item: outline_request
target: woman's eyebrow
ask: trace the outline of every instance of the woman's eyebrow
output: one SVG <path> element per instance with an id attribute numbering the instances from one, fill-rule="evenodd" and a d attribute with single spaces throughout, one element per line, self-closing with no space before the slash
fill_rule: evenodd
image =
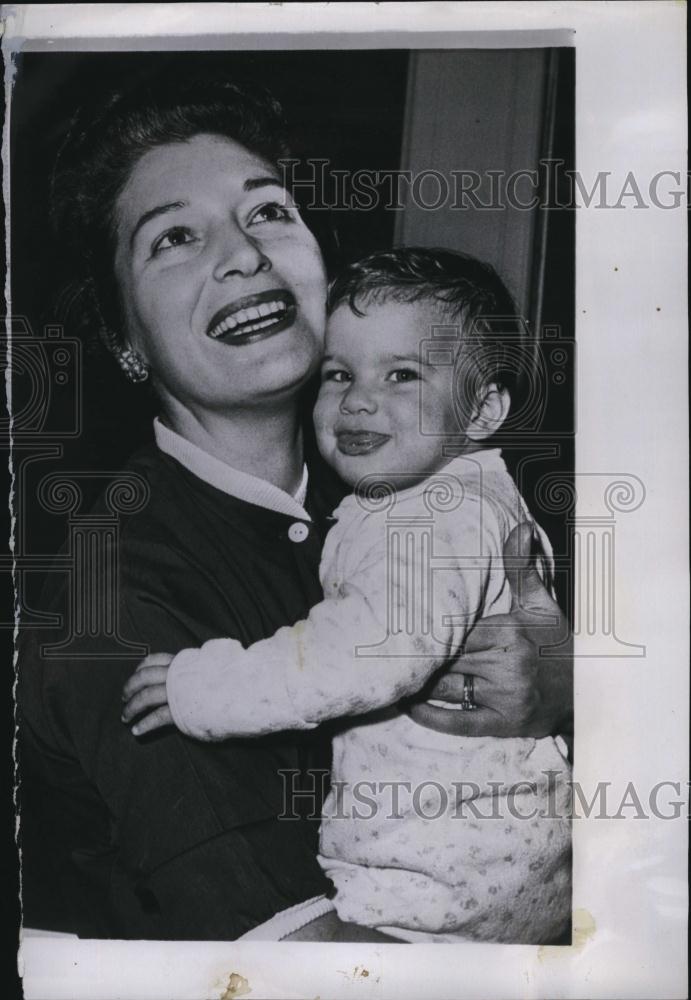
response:
<path id="1" fill-rule="evenodd" d="M 136 235 L 143 226 L 154 218 L 167 213 L 187 206 L 188 202 L 179 201 L 158 206 L 147 211 L 140 216 L 130 236 L 130 248 L 133 247 Z"/>
<path id="2" fill-rule="evenodd" d="M 276 186 L 285 191 L 286 190 L 285 186 L 277 177 L 271 176 L 262 176 L 245 180 L 243 187 L 244 191 L 248 192 L 267 186 Z"/>

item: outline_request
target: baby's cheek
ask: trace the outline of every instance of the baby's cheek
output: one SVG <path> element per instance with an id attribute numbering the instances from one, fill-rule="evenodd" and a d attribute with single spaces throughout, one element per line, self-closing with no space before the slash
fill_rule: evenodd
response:
<path id="1" fill-rule="evenodd" d="M 335 441 L 333 432 L 338 408 L 336 400 L 326 387 L 321 388 L 313 413 L 313 421 L 318 445 L 322 454 L 334 449 Z"/>

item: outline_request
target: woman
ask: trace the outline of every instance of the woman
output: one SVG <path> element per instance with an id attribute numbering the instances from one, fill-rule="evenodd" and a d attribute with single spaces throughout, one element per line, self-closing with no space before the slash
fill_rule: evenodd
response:
<path id="1" fill-rule="evenodd" d="M 126 466 L 149 484 L 146 507 L 122 519 L 117 551 L 119 630 L 124 639 L 171 652 L 225 634 L 250 644 L 303 617 L 320 596 L 317 572 L 321 545 L 342 487 L 304 450 L 300 399 L 319 363 L 327 281 L 319 248 L 282 187 L 277 162 L 285 152 L 280 111 L 271 98 L 218 82 L 187 84 L 168 81 L 146 94 L 115 98 L 85 126 L 77 124 L 61 155 L 54 186 L 57 221 L 82 251 L 85 273 L 104 341 L 131 380 L 150 380 L 160 403 L 155 445 L 141 451 Z M 53 635 L 28 635 L 19 661 L 24 801 L 24 899 L 26 924 L 76 932 L 91 937 L 234 939 L 299 903 L 280 931 L 306 939 L 355 939 L 362 932 L 320 917 L 320 897 L 329 890 L 316 862 L 316 834 L 328 763 L 328 734 L 201 745 L 173 733 L 137 743 L 120 721 L 120 691 L 137 660 L 108 656 L 100 636 L 91 636 L 67 655 L 44 650 L 59 644 L 70 617 L 67 580 L 47 597 L 47 610 L 62 612 L 64 626 Z M 470 733 L 542 735 L 558 725 L 569 705 L 569 669 L 539 659 L 534 646 L 546 643 L 544 628 L 527 637 L 523 611 L 478 638 L 462 667 L 476 676 L 475 695 L 483 708 L 467 716 L 419 705 L 417 721 Z M 460 670 L 442 679 L 431 695 L 461 702 L 464 682 Z M 537 604 L 554 606 L 538 591 Z"/>

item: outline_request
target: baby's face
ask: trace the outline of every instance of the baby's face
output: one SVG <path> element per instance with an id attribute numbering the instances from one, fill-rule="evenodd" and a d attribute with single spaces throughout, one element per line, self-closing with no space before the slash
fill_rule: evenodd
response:
<path id="1" fill-rule="evenodd" d="M 464 438 L 454 404 L 454 357 L 459 353 L 460 335 L 430 302 L 410 303 L 387 302 L 367 306 L 363 317 L 355 315 L 346 303 L 336 309 L 328 321 L 321 387 L 314 414 L 319 450 L 347 484 L 354 486 L 365 475 L 379 474 L 398 488 L 404 488 L 445 466 L 451 458 L 442 451 L 450 441 L 463 445 Z M 433 327 L 445 326 L 449 335 L 435 336 L 432 351 L 424 349 L 423 342 L 430 341 Z"/>

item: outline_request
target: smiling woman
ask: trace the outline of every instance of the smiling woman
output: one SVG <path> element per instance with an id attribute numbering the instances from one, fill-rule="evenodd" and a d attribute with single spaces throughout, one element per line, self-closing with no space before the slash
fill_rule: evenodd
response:
<path id="1" fill-rule="evenodd" d="M 128 342 L 152 369 L 153 381 L 168 422 L 200 447 L 215 434 L 209 425 L 209 410 L 217 411 L 225 422 L 232 411 L 250 402 L 270 404 L 305 383 L 316 370 L 323 338 L 326 280 L 317 243 L 282 186 L 276 168 L 230 139 L 200 133 L 184 143 L 166 144 L 146 152 L 137 163 L 116 202 L 117 236 L 115 263 Z M 238 465 L 231 438 L 220 457 Z M 279 485 L 295 489 L 300 475 L 294 470 L 294 476 Z M 238 467 L 253 471 L 255 464 L 247 454 Z M 272 337 L 270 350 L 262 343 Z"/>
<path id="2" fill-rule="evenodd" d="M 143 94 L 114 95 L 95 116 L 82 111 L 62 152 L 54 186 L 55 217 L 74 243 L 86 250 L 87 284 L 104 324 L 104 339 L 118 360 L 130 361 L 132 351 L 151 372 L 152 382 L 167 422 L 223 460 L 252 472 L 262 449 L 259 433 L 220 434 L 209 426 L 213 413 L 237 409 L 249 401 L 273 404 L 286 392 L 293 393 L 316 371 L 323 337 L 326 281 L 319 247 L 282 184 L 278 161 L 286 152 L 282 114 L 274 99 L 258 90 L 242 90 L 223 78 L 172 82 L 165 76 Z M 281 477 L 282 485 L 296 487 L 302 470 L 293 463 Z M 277 335 L 268 351 L 257 346 L 262 337 Z M 262 326 L 273 303 L 276 322 Z M 233 438 L 244 454 L 228 453 Z M 85 177 L 83 159 L 90 164 Z"/>
<path id="3" fill-rule="evenodd" d="M 120 566 L 114 613 L 122 638 L 152 649 L 173 649 L 229 631 L 248 643 L 300 618 L 319 597 L 318 560 L 327 516 L 342 488 L 304 462 L 299 393 L 320 361 L 327 284 L 319 248 L 281 187 L 275 160 L 285 148 L 279 108 L 268 96 L 220 81 L 165 81 L 154 91 L 113 97 L 94 114 L 78 116 L 60 156 L 53 187 L 59 232 L 81 259 L 83 295 L 106 343 L 129 377 L 149 376 L 160 404 L 155 443 L 131 458 L 123 474 L 145 483 L 150 502 L 121 521 L 120 532 L 89 580 L 97 605 L 107 564 Z M 62 613 L 62 626 L 50 631 L 25 631 L 20 688 L 23 754 L 24 907 L 28 925 L 75 931 L 88 937 L 234 938 L 285 908 L 324 894 L 329 888 L 316 863 L 316 827 L 308 822 L 279 823 L 284 806 L 283 772 L 300 773 L 309 761 L 328 763 L 328 745 L 283 736 L 260 745 L 236 742 L 210 749 L 172 733 L 138 744 L 119 720 L 120 691 L 134 661 L 118 657 L 99 625 L 73 643 L 76 608 L 70 601 L 70 579 L 63 578 L 45 593 L 41 606 Z M 289 530 L 297 522 L 306 528 L 298 546 Z M 51 645 L 67 652 L 43 655 Z M 107 510 L 107 495 L 94 510 Z"/>

